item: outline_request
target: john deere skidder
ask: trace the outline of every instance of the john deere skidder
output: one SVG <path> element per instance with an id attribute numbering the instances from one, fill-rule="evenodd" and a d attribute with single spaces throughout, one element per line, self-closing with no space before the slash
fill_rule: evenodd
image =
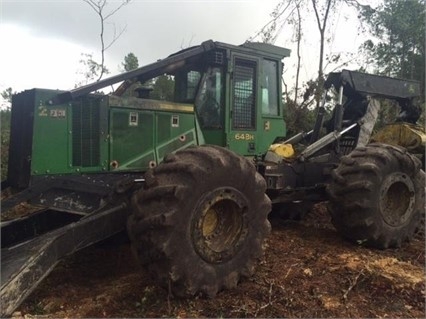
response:
<path id="1" fill-rule="evenodd" d="M 32 89 L 13 96 L 8 179 L 2 183 L 2 189 L 13 194 L 2 201 L 1 306 L 3 315 L 9 315 L 51 270 L 62 257 L 126 229 L 136 256 L 161 283 L 172 288 L 174 294 L 182 296 L 201 294 L 213 296 L 221 289 L 235 287 L 241 277 L 252 275 L 271 226 L 267 218 L 273 204 L 284 216 L 320 201 L 330 200 L 331 213 L 337 229 L 346 237 L 356 242 L 382 248 L 398 246 L 412 236 L 424 211 L 424 173 L 416 154 L 424 154 L 425 133 L 413 124 L 398 123 L 385 134 L 377 133 L 374 144 L 369 144 L 379 109 L 378 97 L 386 97 L 398 101 L 405 110 L 411 110 L 415 99 L 419 94 L 419 83 L 347 71 L 331 74 L 326 83 L 327 88 L 334 86 L 340 95 L 331 119 L 324 120 L 325 104 L 319 108 L 316 124 L 312 131 L 298 134 L 286 140 L 281 91 L 282 58 L 289 56 L 290 50 L 267 44 L 249 43 L 237 46 L 207 40 L 198 46 L 181 51 L 147 66 L 69 91 Z M 30 213 L 22 214 L 23 201 L 39 208 Z M 120 83 L 112 94 L 104 94 L 96 91 Z M 161 89 L 161 83 L 167 83 L 173 90 Z"/>

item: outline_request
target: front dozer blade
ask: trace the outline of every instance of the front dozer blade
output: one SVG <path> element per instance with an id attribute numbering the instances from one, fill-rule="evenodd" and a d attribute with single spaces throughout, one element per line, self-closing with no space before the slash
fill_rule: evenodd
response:
<path id="1" fill-rule="evenodd" d="M 1 317 L 9 317 L 20 304 L 52 270 L 62 257 L 109 237 L 125 229 L 127 217 L 127 204 L 123 202 L 113 207 L 106 208 L 101 211 L 83 217 L 79 215 L 46 209 L 34 213 L 26 217 L 1 223 L 2 242 L 1 257 Z M 47 227 L 45 221 L 50 220 Z"/>

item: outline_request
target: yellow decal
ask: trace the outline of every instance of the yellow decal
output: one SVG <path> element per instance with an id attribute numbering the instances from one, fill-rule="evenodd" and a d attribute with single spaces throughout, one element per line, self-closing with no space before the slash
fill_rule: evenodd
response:
<path id="1" fill-rule="evenodd" d="M 38 116 L 42 117 L 46 117 L 48 116 L 48 112 L 47 107 L 41 104 L 38 107 Z"/>
<path id="2" fill-rule="evenodd" d="M 163 102 L 158 105 L 160 109 L 165 110 L 177 111 L 188 112 L 192 112 L 194 111 L 194 107 L 190 105 L 180 105 L 176 103 L 165 103 Z"/>
<path id="3" fill-rule="evenodd" d="M 269 131 L 270 129 L 270 121 L 265 121 L 264 124 L 264 129 L 265 131 Z"/>
<path id="4" fill-rule="evenodd" d="M 234 137 L 236 141 L 237 140 L 243 140 L 250 141 L 255 139 L 255 138 L 254 134 L 244 133 L 236 133 Z"/>

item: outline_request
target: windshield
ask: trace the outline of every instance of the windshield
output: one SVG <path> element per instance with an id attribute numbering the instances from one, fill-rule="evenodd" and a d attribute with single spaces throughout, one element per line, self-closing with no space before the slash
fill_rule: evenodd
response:
<path id="1" fill-rule="evenodd" d="M 176 80 L 175 85 L 175 101 L 185 103 L 193 103 L 195 99 L 196 94 L 199 84 L 202 75 L 200 70 L 188 69 L 190 70 L 183 70 L 177 73 L 175 79 Z"/>
<path id="2" fill-rule="evenodd" d="M 198 66 L 193 64 L 189 66 L 178 66 L 160 69 L 156 72 L 151 73 L 151 77 L 146 77 L 130 83 L 123 83 L 121 87 L 117 90 L 117 95 L 125 97 L 135 97 L 145 99 L 161 100 L 173 102 L 194 104 L 196 95 L 202 75 L 201 68 L 197 67 Z M 166 72 L 166 69 L 174 69 L 171 71 Z"/>
<path id="3" fill-rule="evenodd" d="M 199 93 L 195 102 L 196 111 L 202 128 L 222 128 L 222 118 L 223 92 L 223 84 L 222 69 L 218 67 L 210 67 L 207 71 L 201 83 Z"/>

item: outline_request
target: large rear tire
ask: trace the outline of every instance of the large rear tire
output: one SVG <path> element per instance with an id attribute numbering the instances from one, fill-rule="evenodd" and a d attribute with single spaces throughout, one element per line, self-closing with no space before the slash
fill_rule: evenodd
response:
<path id="1" fill-rule="evenodd" d="M 267 218 L 271 205 L 269 198 L 265 195 L 266 183 L 250 161 L 224 148 L 213 146 L 202 146 L 189 148 L 167 156 L 159 166 L 146 173 L 146 187 L 135 193 L 132 199 L 133 211 L 128 220 L 128 231 L 134 252 L 148 269 L 165 287 L 170 288 L 175 295 L 188 296 L 200 293 L 212 297 L 221 289 L 235 287 L 241 276 L 251 276 L 258 261 L 263 253 L 264 241 L 270 231 L 270 224 Z"/>
<path id="2" fill-rule="evenodd" d="M 328 188 L 330 199 L 330 211 L 333 223 L 336 228 L 343 236 L 356 243 L 383 249 L 393 247 L 400 247 L 403 242 L 412 238 L 415 231 L 419 224 L 425 209 L 425 175 L 421 168 L 421 164 L 419 160 L 404 149 L 379 143 L 375 143 L 364 147 L 357 148 L 347 156 L 343 157 L 341 163 L 332 173 L 332 181 Z"/>

